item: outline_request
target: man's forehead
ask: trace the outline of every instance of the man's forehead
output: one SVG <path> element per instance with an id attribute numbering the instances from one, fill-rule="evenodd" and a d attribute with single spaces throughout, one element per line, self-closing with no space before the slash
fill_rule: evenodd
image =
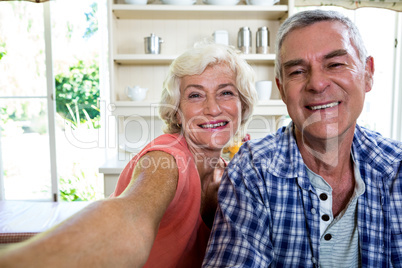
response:
<path id="1" fill-rule="evenodd" d="M 308 32 L 312 31 L 314 32 L 316 37 L 320 37 L 321 36 L 329 33 L 330 32 L 335 32 L 339 33 L 340 36 L 349 36 L 349 32 L 347 26 L 341 22 L 337 21 L 331 21 L 327 20 L 329 21 L 321 21 L 305 26 L 301 27 L 297 27 L 289 31 L 285 36 L 282 41 L 282 47 L 289 39 L 293 39 L 297 38 L 303 40 L 305 37 L 305 33 Z"/>
<path id="2" fill-rule="evenodd" d="M 318 22 L 314 24 L 300 28 L 295 29 L 288 33 L 283 40 L 280 55 L 282 59 L 282 63 L 285 60 L 303 58 L 304 55 L 314 55 L 320 58 L 331 58 L 335 53 L 337 57 L 341 54 L 346 54 L 351 53 L 351 49 L 353 48 L 348 31 L 345 25 L 336 21 L 325 21 L 321 22 Z"/>

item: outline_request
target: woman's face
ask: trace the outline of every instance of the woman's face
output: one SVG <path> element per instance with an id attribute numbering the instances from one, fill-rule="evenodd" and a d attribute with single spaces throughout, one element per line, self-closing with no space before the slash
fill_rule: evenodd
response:
<path id="1" fill-rule="evenodd" d="M 236 76 L 226 64 L 219 64 L 213 66 L 207 67 L 203 73 L 199 75 L 184 76 L 181 80 L 180 93 L 181 95 L 178 115 L 178 120 L 181 125 L 188 143 L 193 149 L 221 150 L 235 134 L 240 126 L 241 118 L 241 106 L 240 95 L 236 85 Z"/>

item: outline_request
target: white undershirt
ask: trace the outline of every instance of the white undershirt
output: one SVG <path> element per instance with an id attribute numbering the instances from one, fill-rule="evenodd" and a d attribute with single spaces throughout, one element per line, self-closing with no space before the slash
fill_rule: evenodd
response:
<path id="1" fill-rule="evenodd" d="M 365 185 L 361 177 L 359 168 L 354 164 L 355 189 L 350 201 L 344 210 L 334 219 L 332 209 L 332 188 L 324 179 L 307 168 L 309 178 L 311 183 L 315 189 L 320 201 L 319 209 L 320 215 L 320 236 L 319 261 L 320 267 L 359 267 L 360 262 L 359 245 L 357 222 L 357 207 L 358 197 L 362 195 L 365 191 Z"/>

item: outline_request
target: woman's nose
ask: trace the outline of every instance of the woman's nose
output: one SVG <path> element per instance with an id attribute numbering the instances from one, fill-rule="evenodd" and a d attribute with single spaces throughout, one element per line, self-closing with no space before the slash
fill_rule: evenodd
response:
<path id="1" fill-rule="evenodd" d="M 215 98 L 211 97 L 207 98 L 205 103 L 204 110 L 206 114 L 214 116 L 219 115 L 221 112 L 221 108 L 219 103 Z"/>
<path id="2" fill-rule="evenodd" d="M 325 91 L 328 87 L 330 84 L 330 80 L 325 72 L 325 71 L 320 68 L 311 68 L 309 72 L 308 80 L 307 82 L 306 89 L 315 93 L 321 93 Z"/>

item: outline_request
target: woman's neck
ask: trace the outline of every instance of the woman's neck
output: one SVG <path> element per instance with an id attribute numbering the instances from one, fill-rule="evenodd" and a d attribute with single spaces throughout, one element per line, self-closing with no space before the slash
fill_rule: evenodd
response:
<path id="1" fill-rule="evenodd" d="M 192 152 L 197 169 L 201 179 L 202 182 L 203 181 L 203 177 L 209 177 L 207 176 L 213 174 L 215 168 L 222 166 L 224 163 L 222 159 L 221 158 L 221 151 L 219 150 L 195 150 L 190 148 L 191 153 Z"/>

